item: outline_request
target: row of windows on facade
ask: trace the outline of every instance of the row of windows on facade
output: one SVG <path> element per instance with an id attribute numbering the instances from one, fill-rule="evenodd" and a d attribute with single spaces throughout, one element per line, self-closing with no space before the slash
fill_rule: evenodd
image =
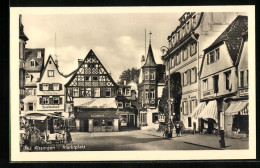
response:
<path id="1" fill-rule="evenodd" d="M 118 92 L 119 97 L 120 95 L 131 96 L 131 89 L 129 88 L 125 88 L 125 92 L 123 94 L 123 90 L 124 89 L 120 88 L 119 87 Z"/>
<path id="2" fill-rule="evenodd" d="M 145 92 L 145 98 L 148 99 L 155 99 L 155 90 L 153 89 L 148 90 L 150 89 L 146 89 Z M 142 92 L 142 91 L 141 90 L 141 92 Z"/>
<path id="3" fill-rule="evenodd" d="M 167 68 L 168 70 L 172 68 L 173 68 L 181 63 L 181 59 L 182 57 L 182 61 L 186 61 L 190 55 L 190 57 L 191 57 L 195 55 L 197 52 L 197 43 L 195 42 L 193 43 L 189 46 L 183 50 L 179 52 L 172 57 L 167 61 Z"/>
<path id="4" fill-rule="evenodd" d="M 62 90 L 62 84 L 56 83 L 51 84 L 47 83 L 41 83 L 43 84 L 39 84 L 39 90 L 42 91 L 58 91 Z"/>
<path id="5" fill-rule="evenodd" d="M 155 80 L 155 72 L 144 71 L 144 78 L 143 76 L 144 80 Z"/>
<path id="6" fill-rule="evenodd" d="M 241 72 L 240 70 L 239 77 L 239 87 L 248 87 L 248 70 L 242 70 Z M 225 78 L 225 83 L 224 83 L 226 87 L 226 90 L 231 90 L 231 72 L 230 70 L 226 72 L 224 72 Z M 219 89 L 219 75 L 215 75 L 211 78 L 213 78 L 213 87 L 214 93 L 218 93 Z M 203 82 L 203 90 L 204 92 L 209 90 L 208 81 L 208 79 L 204 79 Z"/>
<path id="7" fill-rule="evenodd" d="M 191 19 L 187 20 L 185 24 L 183 24 L 183 26 L 177 31 L 178 32 L 174 34 L 169 41 L 169 48 L 171 48 L 175 46 L 175 44 L 188 34 L 191 30 L 191 27 L 195 28 L 197 24 L 197 17 L 195 14 Z"/>
<path id="8" fill-rule="evenodd" d="M 197 82 L 197 68 L 195 67 L 191 69 L 189 69 L 183 73 L 182 74 L 182 81 L 181 79 L 182 86 L 186 86 L 193 83 Z"/>
<path id="9" fill-rule="evenodd" d="M 106 76 L 102 75 L 103 76 L 96 76 L 82 75 L 77 75 L 77 81 L 81 81 L 79 82 L 83 81 L 81 82 L 88 81 L 106 81 Z"/>
<path id="10" fill-rule="evenodd" d="M 98 88 L 82 88 L 76 87 L 70 88 L 69 86 L 68 90 L 68 94 L 73 96 L 74 97 L 92 97 L 93 94 L 93 97 L 101 97 L 100 90 L 102 89 Z M 105 97 L 111 97 L 111 88 L 105 88 Z"/>
<path id="11" fill-rule="evenodd" d="M 45 96 L 39 99 L 40 101 L 39 105 L 40 104 L 45 105 L 58 105 L 62 104 L 62 97 L 57 97 L 59 96 L 55 97 L 51 97 Z"/>
<path id="12" fill-rule="evenodd" d="M 131 102 L 124 102 L 126 103 L 122 102 L 118 102 L 117 105 L 118 103 L 118 108 L 129 107 L 131 107 Z"/>

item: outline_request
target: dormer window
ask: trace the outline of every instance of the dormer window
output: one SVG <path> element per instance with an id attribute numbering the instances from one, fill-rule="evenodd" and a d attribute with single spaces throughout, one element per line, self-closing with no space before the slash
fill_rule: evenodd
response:
<path id="1" fill-rule="evenodd" d="M 36 63 L 35 64 L 35 60 L 31 60 L 30 62 L 30 66 L 33 67 L 35 67 Z"/>
<path id="2" fill-rule="evenodd" d="M 50 64 L 53 62 L 49 61 L 49 65 Z"/>

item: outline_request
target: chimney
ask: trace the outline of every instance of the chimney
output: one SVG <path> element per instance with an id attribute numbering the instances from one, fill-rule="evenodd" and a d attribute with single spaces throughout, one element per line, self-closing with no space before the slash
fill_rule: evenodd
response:
<path id="1" fill-rule="evenodd" d="M 80 65 L 83 61 L 83 59 L 78 59 L 78 66 L 80 66 Z"/>
<path id="2" fill-rule="evenodd" d="M 57 67 L 58 67 L 58 60 L 57 59 L 54 61 Z"/>

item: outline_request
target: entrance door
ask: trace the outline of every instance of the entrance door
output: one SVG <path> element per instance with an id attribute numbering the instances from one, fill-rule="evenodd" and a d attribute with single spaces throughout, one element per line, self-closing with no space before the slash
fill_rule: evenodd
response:
<path id="1" fill-rule="evenodd" d="M 134 115 L 129 115 L 129 126 L 133 127 L 134 125 Z"/>
<path id="2" fill-rule="evenodd" d="M 88 125 L 88 120 L 84 120 L 84 132 L 88 132 L 89 124 Z"/>

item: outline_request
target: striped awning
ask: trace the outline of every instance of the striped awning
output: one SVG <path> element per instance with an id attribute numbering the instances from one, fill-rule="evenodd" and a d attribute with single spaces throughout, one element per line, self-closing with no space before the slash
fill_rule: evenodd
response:
<path id="1" fill-rule="evenodd" d="M 217 101 L 215 100 L 211 101 L 210 100 L 202 112 L 198 115 L 198 118 L 208 119 L 209 118 L 214 119 L 217 123 L 218 121 L 218 114 L 217 105 Z"/>
<path id="2" fill-rule="evenodd" d="M 189 114 L 189 117 L 194 117 L 196 119 L 198 115 L 202 112 L 202 109 L 203 111 L 206 105 L 206 103 L 204 102 L 200 102 L 195 108 L 191 114 Z"/>
<path id="3" fill-rule="evenodd" d="M 248 115 L 248 100 L 241 100 L 239 101 L 232 101 L 230 105 L 227 110 L 226 109 L 225 115 L 238 115 L 236 114 L 244 115 Z"/>

